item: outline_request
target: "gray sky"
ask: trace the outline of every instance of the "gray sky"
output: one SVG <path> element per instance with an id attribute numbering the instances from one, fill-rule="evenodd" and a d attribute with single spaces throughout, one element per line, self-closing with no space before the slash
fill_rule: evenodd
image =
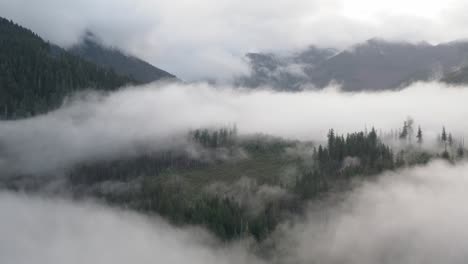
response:
<path id="1" fill-rule="evenodd" d="M 185 0 L 181 1 L 165 0 L 83 0 L 79 1 L 57 0 L 0 0 L 0 15 L 11 19 L 31 29 L 50 41 L 63 45 L 70 45 L 76 42 L 85 29 L 91 29 L 107 43 L 117 46 L 146 60 L 187 80 L 195 80 L 209 77 L 226 78 L 234 73 L 245 72 L 246 68 L 241 58 L 246 52 L 264 50 L 288 50 L 315 44 L 320 46 L 341 48 L 374 37 L 379 37 L 394 40 L 418 41 L 425 40 L 434 43 L 466 38 L 468 34 L 467 20 L 468 2 L 461 0 L 398 0 L 386 1 L 364 0 L 275 0 Z"/>

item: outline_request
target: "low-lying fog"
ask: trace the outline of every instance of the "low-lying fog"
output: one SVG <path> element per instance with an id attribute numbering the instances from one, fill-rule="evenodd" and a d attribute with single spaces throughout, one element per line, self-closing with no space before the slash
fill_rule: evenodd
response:
<path id="1" fill-rule="evenodd" d="M 468 197 L 468 164 L 455 166 L 440 162 L 434 162 L 426 166 L 382 174 L 377 181 L 363 184 L 354 191 L 341 203 L 317 211 L 312 205 L 307 218 L 282 225 L 272 238 L 277 246 L 271 260 L 263 260 L 252 255 L 250 250 L 256 246 L 247 240 L 232 244 L 221 244 L 200 229 L 177 229 L 159 219 L 151 219 L 128 212 L 106 208 L 89 203 L 74 203 L 62 200 L 55 200 L 6 192 L 0 193 L 0 209 L 2 213 L 0 228 L 0 263 L 35 263 L 39 264 L 80 263 L 204 263 L 314 263 L 467 263 L 468 231 L 465 226 L 468 221 L 468 208 L 464 205 Z"/>
<path id="2" fill-rule="evenodd" d="M 388 132 L 402 127 L 403 121 L 410 115 L 415 121 L 415 126 L 420 125 L 426 138 L 435 138 L 444 126 L 459 140 L 468 132 L 468 109 L 466 105 L 468 98 L 468 90 L 461 87 L 452 87 L 436 82 L 414 84 L 403 90 L 368 93 L 343 93 L 333 87 L 320 91 L 307 91 L 295 93 L 277 92 L 266 90 L 247 90 L 215 87 L 205 84 L 154 84 L 138 87 L 131 87 L 106 95 L 92 93 L 76 95 L 59 109 L 44 115 L 24 120 L 0 122 L 0 171 L 40 172 L 54 170 L 69 166 L 76 162 L 134 153 L 143 146 L 147 149 L 179 148 L 184 146 L 184 135 L 189 129 L 236 124 L 241 133 L 263 133 L 286 138 L 323 141 L 329 129 L 333 128 L 339 133 L 356 132 L 373 126 L 379 131 Z"/>
<path id="3" fill-rule="evenodd" d="M 464 204 L 468 197 L 468 164 L 461 164 L 456 166 L 437 161 L 426 166 L 385 173 L 375 181 L 364 183 L 349 194 L 342 202 L 317 209 L 317 205 L 311 206 L 307 217 L 282 224 L 265 243 L 273 243 L 276 249 L 268 254 L 269 259 L 262 259 L 252 254 L 252 248 L 258 247 L 249 239 L 224 245 L 201 229 L 182 229 L 174 227 L 159 219 L 97 205 L 90 202 L 75 202 L 2 191 L 0 195 L 0 263 L 155 263 L 281 263 L 465 263 L 468 256 L 468 232 L 464 225 L 468 220 L 468 209 Z M 426 138 L 435 138 L 444 125 L 457 138 L 463 138 L 468 130 L 468 88 L 452 87 L 433 82 L 414 84 L 404 90 L 369 93 L 343 93 L 334 88 L 324 90 L 289 93 L 260 90 L 249 91 L 240 89 L 217 88 L 204 84 L 155 84 L 139 87 L 131 87 L 106 95 L 91 92 L 75 96 L 57 110 L 44 115 L 24 120 L 0 122 L 0 173 L 17 172 L 41 173 L 61 169 L 81 161 L 127 155 L 146 149 L 183 148 L 186 143 L 184 135 L 191 129 L 236 124 L 240 132 L 245 134 L 262 133 L 294 139 L 323 141 L 329 128 L 334 128 L 340 133 L 359 131 L 372 126 L 385 132 L 401 127 L 404 120 L 410 115 L 423 130 Z"/>

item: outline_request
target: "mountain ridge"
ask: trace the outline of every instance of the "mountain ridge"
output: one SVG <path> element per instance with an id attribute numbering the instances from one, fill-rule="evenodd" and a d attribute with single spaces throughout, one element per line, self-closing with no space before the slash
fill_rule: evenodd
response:
<path id="1" fill-rule="evenodd" d="M 327 87 L 331 83 L 339 83 L 344 91 L 381 90 L 398 89 L 414 81 L 424 81 L 431 80 L 439 76 L 444 80 L 443 76 L 450 75 L 453 71 L 462 67 L 468 63 L 468 42 L 459 40 L 435 45 L 425 42 L 414 43 L 406 42 L 395 42 L 374 38 L 365 42 L 354 45 L 347 49 L 333 53 L 328 52 L 329 56 L 320 56 L 320 52 L 324 52 L 328 49 L 309 48 L 302 52 L 298 52 L 282 58 L 273 53 L 265 54 L 260 53 L 247 55 L 252 74 L 248 76 L 239 77 L 237 85 L 254 88 L 264 86 L 269 86 L 279 90 L 302 90 L 310 87 L 317 88 Z M 287 69 L 291 64 L 303 70 L 303 74 L 299 75 L 282 70 L 280 75 L 277 69 Z M 303 60 L 301 54 L 309 52 L 321 59 L 314 61 Z M 266 57 L 272 58 L 268 67 L 264 65 Z"/>
<path id="2" fill-rule="evenodd" d="M 102 67 L 113 69 L 116 73 L 129 76 L 142 83 L 148 83 L 161 80 L 177 80 L 176 76 L 168 72 L 156 67 L 149 63 L 139 58 L 125 53 L 120 49 L 104 45 L 92 32 L 87 31 L 82 38 L 81 42 L 67 49 L 71 53 L 83 59 L 96 64 Z"/>

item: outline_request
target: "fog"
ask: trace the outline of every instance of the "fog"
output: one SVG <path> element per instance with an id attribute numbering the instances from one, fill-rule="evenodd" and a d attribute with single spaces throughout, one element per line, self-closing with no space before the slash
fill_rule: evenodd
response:
<path id="1" fill-rule="evenodd" d="M 363 264 L 380 263 L 465 263 L 468 256 L 466 249 L 468 245 L 468 232 L 465 227 L 468 219 L 468 210 L 466 206 L 468 182 L 468 164 L 454 166 L 441 162 L 435 162 L 426 166 L 394 172 L 388 172 L 381 176 L 378 181 L 364 183 L 337 206 L 330 207 L 326 206 L 312 208 L 307 218 L 292 225 L 286 225 L 278 232 L 279 254 L 278 258 L 285 263 L 359 263 Z"/>
<path id="2" fill-rule="evenodd" d="M 463 0 L 352 0 L 183 0 L 80 0 L 0 0 L 0 16 L 10 19 L 45 39 L 66 49 L 80 42 L 85 32 L 91 32 L 106 46 L 137 57 L 177 76 L 178 80 L 123 87 L 111 92 L 88 90 L 69 95 L 58 108 L 46 113 L 22 119 L 0 120 L 0 264 L 149 263 L 188 264 L 411 264 L 468 263 L 468 161 L 463 139 L 468 136 L 468 85 L 451 85 L 436 81 L 416 82 L 394 90 L 345 92 L 333 81 L 322 90 L 305 83 L 298 92 L 285 92 L 281 83 L 303 84 L 306 73 L 313 71 L 328 78 L 328 68 L 316 66 L 330 50 L 357 50 L 359 57 L 357 63 L 366 63 L 368 57 L 389 55 L 378 40 L 422 44 L 415 57 L 434 56 L 426 63 L 434 69 L 433 78 L 452 79 L 450 67 L 464 46 L 450 41 L 466 39 L 468 2 Z M 11 106 L 24 110 L 31 101 L 22 99 L 20 85 L 36 82 L 40 88 L 56 79 L 72 86 L 93 72 L 86 69 L 42 76 L 36 67 L 43 65 L 53 69 L 55 63 L 37 61 L 44 53 L 40 51 L 0 65 L 8 74 L 0 82 L 10 88 L 7 95 L 22 101 Z M 371 134 L 353 137 L 345 143 L 331 136 L 327 148 L 317 148 L 318 144 L 326 144 L 330 128 L 338 135 L 375 129 L 384 146 Z M 280 81 L 255 88 L 246 88 L 252 72 L 260 83 L 266 77 Z M 6 25 L 6 33 L 13 33 L 14 42 L 35 42 Z M 407 68 L 409 76 L 425 77 L 416 69 L 423 60 Z M 69 72 L 83 73 L 82 79 L 68 81 Z M 375 38 L 362 53 L 356 44 Z M 433 51 L 421 41 L 431 44 L 448 43 Z M 416 130 L 422 129 L 423 140 L 416 143 Z M 409 50 L 402 46 L 388 49 L 397 53 Z M 246 56 L 248 52 L 278 55 L 268 56 Z M 30 70 L 21 71 L 22 63 L 33 63 Z M 221 129 L 212 134 L 194 129 Z M 32 92 L 36 97 L 44 94 L 47 88 Z M 20 77 L 21 73 L 32 76 L 30 81 Z M 96 76 L 100 80 L 111 83 L 106 76 Z M 11 110 L 9 105 L 5 109 L 6 119 Z M 313 47 L 328 49 L 315 53 Z M 293 59 L 292 54 L 301 54 L 301 58 Z M 65 60 L 69 64 L 87 66 Z M 432 64 L 440 56 L 440 63 Z"/>
<path id="3" fill-rule="evenodd" d="M 415 119 L 415 126 L 422 126 L 426 144 L 431 144 L 444 125 L 456 140 L 464 137 L 468 128 L 468 110 L 465 106 L 468 99 L 468 90 L 461 87 L 450 87 L 436 82 L 430 83 L 417 83 L 400 91 L 341 93 L 335 86 L 319 91 L 306 91 L 298 93 L 276 92 L 269 90 L 247 90 L 215 87 L 205 84 L 154 84 L 138 87 L 131 87 L 106 95 L 92 93 L 78 96 L 68 100 L 62 108 L 44 115 L 22 120 L 0 122 L 0 170 L 38 173 L 63 169 L 77 162 L 134 154 L 140 151 L 156 151 L 168 149 L 182 149 L 187 148 L 186 133 L 191 129 L 232 125 L 236 124 L 241 134 L 263 133 L 293 139 L 324 141 L 329 128 L 333 128 L 339 133 L 355 132 L 374 127 L 383 133 L 401 128 L 408 115 Z"/>
<path id="4" fill-rule="evenodd" d="M 465 263 L 467 258 L 468 232 L 465 227 L 468 217 L 468 210 L 466 206 L 468 182 L 468 164 L 454 166 L 439 161 L 420 167 L 385 173 L 372 181 L 362 183 L 340 202 L 328 203 L 324 202 L 324 206 L 311 205 L 307 217 L 282 224 L 270 239 L 276 246 L 268 259 L 253 256 L 251 252 L 256 246 L 247 240 L 229 244 L 221 244 L 200 229 L 184 229 L 174 228 L 158 218 L 150 218 L 127 212 L 103 207 L 90 202 L 82 203 L 49 199 L 5 192 L 0 193 L 0 210 L 2 214 L 0 229 L 0 262 L 5 263 L 130 263 L 224 263 L 370 263 Z"/>
<path id="5" fill-rule="evenodd" d="M 192 263 L 197 264 L 262 263 L 249 255 L 247 251 L 239 245 L 224 246 L 201 229 L 178 229 L 157 218 L 150 218 L 124 211 L 113 210 L 91 203 L 73 203 L 68 201 L 46 199 L 5 192 L 0 192 L 0 210 L 2 214 L 0 229 L 0 262 L 20 264 L 35 263 L 39 264 L 106 263 L 112 264 L 127 263 L 168 263 L 179 264 Z"/>

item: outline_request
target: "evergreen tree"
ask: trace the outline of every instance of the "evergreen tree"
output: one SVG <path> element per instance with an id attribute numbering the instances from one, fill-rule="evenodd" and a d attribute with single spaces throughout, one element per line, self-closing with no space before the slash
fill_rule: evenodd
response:
<path id="1" fill-rule="evenodd" d="M 441 139 L 442 143 L 446 143 L 447 141 L 447 135 L 445 127 L 443 127 L 442 130 Z"/>
<path id="2" fill-rule="evenodd" d="M 403 128 L 399 136 L 399 138 L 403 140 L 407 139 L 408 135 L 408 125 L 406 121 L 404 121 Z"/>
<path id="3" fill-rule="evenodd" d="M 416 137 L 417 138 L 417 142 L 418 144 L 422 144 L 423 142 L 423 134 L 420 126 L 419 125 Z"/>
<path id="4" fill-rule="evenodd" d="M 334 156 L 335 152 L 335 134 L 333 129 L 330 129 L 328 135 L 327 134 L 328 142 L 328 148 L 330 156 Z"/>
<path id="5" fill-rule="evenodd" d="M 463 158 L 464 156 L 464 149 L 462 144 L 460 144 L 457 150 L 457 157 L 459 158 Z"/>
<path id="6" fill-rule="evenodd" d="M 114 90 L 129 83 L 136 83 L 131 77 L 118 75 L 112 70 L 100 67 L 70 54 L 66 51 L 43 40 L 33 32 L 0 17 L 0 119 L 11 119 L 27 117 L 49 111 L 60 106 L 66 96 L 78 91 L 90 88 L 107 91 Z"/>
<path id="7" fill-rule="evenodd" d="M 413 128 L 414 120 L 410 117 L 408 117 L 406 123 L 407 137 L 409 141 L 410 145 L 412 143 L 413 135 L 414 137 L 414 132 Z"/>
<path id="8" fill-rule="evenodd" d="M 444 150 L 441 157 L 444 159 L 449 160 L 450 160 L 450 155 L 448 151 L 446 150 Z"/>
<path id="9" fill-rule="evenodd" d="M 442 144 L 444 144 L 445 151 L 443 152 L 446 153 L 447 151 L 447 140 L 448 138 L 445 127 L 442 128 L 441 140 Z M 448 153 L 447 154 L 448 156 Z"/>

